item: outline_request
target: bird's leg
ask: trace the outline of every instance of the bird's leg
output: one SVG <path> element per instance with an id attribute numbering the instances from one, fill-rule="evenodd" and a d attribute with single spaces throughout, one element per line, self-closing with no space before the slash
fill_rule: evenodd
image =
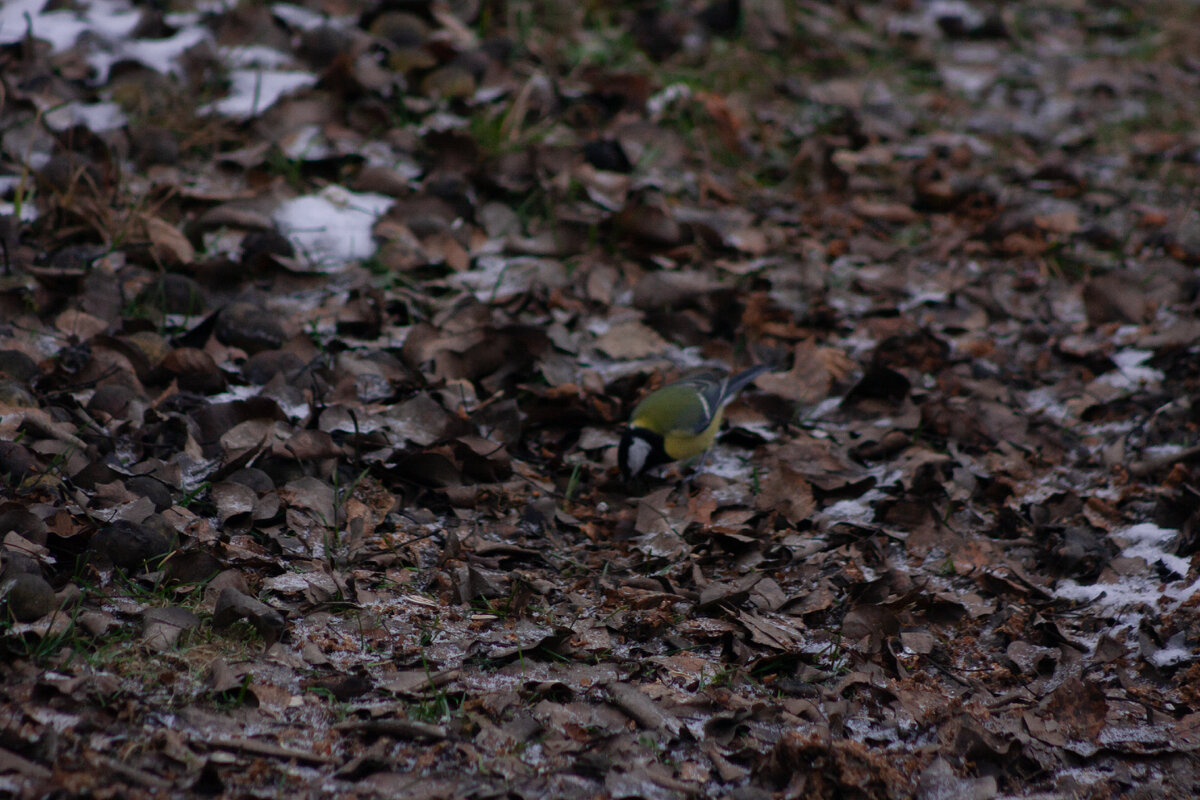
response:
<path id="1" fill-rule="evenodd" d="M 696 478 L 701 472 L 706 464 L 709 450 L 705 450 L 700 456 L 692 459 L 693 463 L 690 469 L 685 474 L 681 475 L 682 482 L 685 489 L 689 491 L 695 488 L 695 482 Z"/>

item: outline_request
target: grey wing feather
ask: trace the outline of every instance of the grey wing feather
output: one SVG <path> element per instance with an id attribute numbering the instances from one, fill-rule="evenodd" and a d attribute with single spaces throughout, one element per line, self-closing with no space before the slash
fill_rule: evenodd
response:
<path id="1" fill-rule="evenodd" d="M 760 364 L 727 378 L 724 384 L 720 401 L 722 405 L 729 402 L 745 387 L 760 375 L 770 370 L 770 365 Z"/>
<path id="2" fill-rule="evenodd" d="M 705 407 L 705 412 L 694 428 L 693 433 L 699 434 L 710 424 L 715 413 L 734 398 L 740 391 L 762 373 L 769 370 L 769 365 L 758 365 L 740 373 L 722 378 L 719 373 L 706 372 L 691 376 L 680 382 L 694 385 Z"/>

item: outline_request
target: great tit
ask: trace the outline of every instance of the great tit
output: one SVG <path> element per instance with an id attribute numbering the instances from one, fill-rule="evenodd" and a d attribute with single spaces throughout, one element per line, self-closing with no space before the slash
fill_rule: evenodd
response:
<path id="1" fill-rule="evenodd" d="M 618 451 L 618 465 L 626 481 L 656 466 L 701 455 L 710 448 L 721 425 L 725 406 L 746 386 L 758 376 L 770 368 L 766 365 L 759 365 L 732 376 L 711 372 L 705 372 L 681 379 L 651 393 L 635 407 L 628 425 L 623 432 Z"/>

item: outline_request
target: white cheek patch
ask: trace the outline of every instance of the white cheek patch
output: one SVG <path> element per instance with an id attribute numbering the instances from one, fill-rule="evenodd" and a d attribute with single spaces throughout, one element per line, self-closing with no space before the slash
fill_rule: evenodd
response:
<path id="1" fill-rule="evenodd" d="M 629 445 L 627 453 L 627 467 L 631 475 L 637 475 L 641 473 L 652 451 L 652 447 L 649 442 L 639 437 L 634 437 Z"/>

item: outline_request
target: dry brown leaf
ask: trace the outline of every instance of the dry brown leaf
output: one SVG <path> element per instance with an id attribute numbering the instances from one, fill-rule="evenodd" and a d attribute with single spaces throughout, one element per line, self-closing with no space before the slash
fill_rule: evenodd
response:
<path id="1" fill-rule="evenodd" d="M 1035 216 L 1034 221 L 1035 225 L 1043 230 L 1060 234 L 1071 234 L 1079 231 L 1081 226 L 1078 214 L 1071 210 L 1064 210 L 1047 215 Z"/>
<path id="2" fill-rule="evenodd" d="M 765 511 L 778 511 L 794 526 L 807 519 L 816 508 L 811 485 L 802 474 L 792 469 L 786 463 L 777 463 L 761 482 L 761 489 L 755 500 L 755 507 Z"/>
<path id="3" fill-rule="evenodd" d="M 809 338 L 796 344 L 793 350 L 793 366 L 787 373 L 774 372 L 765 374 L 756 379 L 756 384 L 760 389 L 798 403 L 814 404 L 827 397 L 835 384 L 844 381 L 856 366 L 840 349 L 820 346 Z"/>
<path id="4" fill-rule="evenodd" d="M 614 324 L 603 334 L 596 339 L 595 345 L 597 349 L 613 358 L 626 359 L 643 358 L 665 352 L 668 343 L 655 331 L 642 323 L 634 320 Z"/>
<path id="5" fill-rule="evenodd" d="M 79 341 L 87 341 L 106 331 L 110 327 L 109 323 L 97 317 L 75 309 L 69 309 L 59 314 L 55 319 L 55 327 L 62 333 Z"/>
<path id="6" fill-rule="evenodd" d="M 189 264 L 195 260 L 195 250 L 191 243 L 183 233 L 176 227 L 157 217 L 147 217 L 143 220 L 156 257 L 166 264 Z"/>
<path id="7" fill-rule="evenodd" d="M 857 197 L 851 201 L 851 209 L 860 216 L 868 220 L 882 220 L 888 222 L 905 224 L 913 222 L 920 218 L 919 214 L 909 206 L 901 203 L 873 201 Z"/>

